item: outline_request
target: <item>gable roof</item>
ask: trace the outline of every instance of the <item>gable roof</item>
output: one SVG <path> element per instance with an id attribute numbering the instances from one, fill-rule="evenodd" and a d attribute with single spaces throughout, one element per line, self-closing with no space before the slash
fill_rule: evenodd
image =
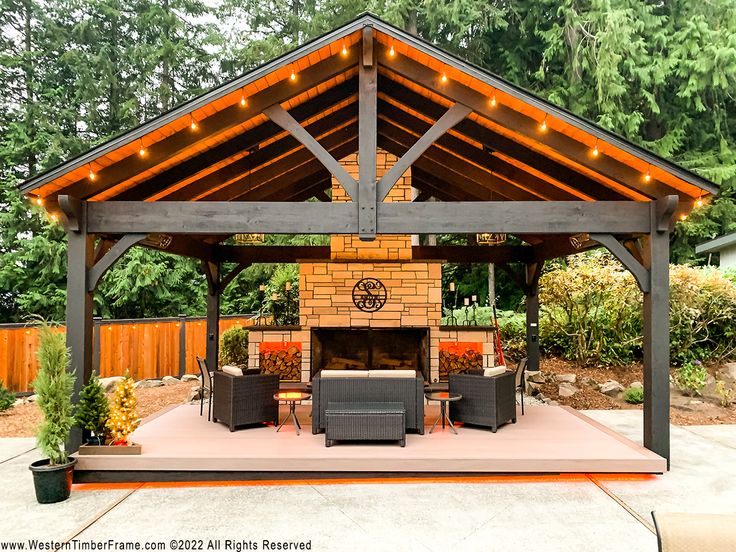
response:
<path id="1" fill-rule="evenodd" d="M 371 27 L 378 70 L 378 146 L 400 156 L 455 102 L 469 106 L 473 112 L 426 151 L 413 165 L 413 185 L 440 200 L 649 200 L 673 194 L 680 196 L 681 212 L 688 211 L 692 200 L 719 190 L 715 184 L 490 73 L 374 17 L 368 13 L 269 62 L 19 185 L 22 192 L 45 199 L 51 208 L 60 193 L 91 201 L 118 200 L 211 200 L 304 200 L 329 187 L 331 175 L 308 150 L 264 115 L 262 110 L 278 102 L 337 159 L 358 151 L 358 100 L 357 77 L 362 30 Z"/>
<path id="2" fill-rule="evenodd" d="M 729 247 L 736 247 L 736 232 L 733 232 L 702 243 L 696 246 L 695 251 L 698 254 L 716 252 L 718 252 Z"/>

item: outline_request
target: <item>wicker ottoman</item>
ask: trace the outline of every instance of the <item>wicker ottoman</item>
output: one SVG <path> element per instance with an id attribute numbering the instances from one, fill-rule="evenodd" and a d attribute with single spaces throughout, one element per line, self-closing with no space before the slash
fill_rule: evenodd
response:
<path id="1" fill-rule="evenodd" d="M 398 440 L 401 446 L 405 447 L 405 409 L 402 403 L 385 402 L 353 403 L 341 402 L 337 403 L 329 403 L 325 412 L 326 418 L 325 445 L 329 447 L 337 440 Z"/>

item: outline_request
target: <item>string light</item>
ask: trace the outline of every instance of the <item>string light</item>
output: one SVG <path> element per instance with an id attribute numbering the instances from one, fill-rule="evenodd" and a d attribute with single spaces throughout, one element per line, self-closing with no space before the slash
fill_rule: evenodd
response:
<path id="1" fill-rule="evenodd" d="M 442 83 L 446 83 L 448 79 L 446 73 L 443 72 L 440 79 Z"/>
<path id="2" fill-rule="evenodd" d="M 348 54 L 348 50 L 345 44 L 343 42 L 341 52 L 343 56 L 346 56 Z"/>
<path id="3" fill-rule="evenodd" d="M 490 100 L 490 103 L 491 107 L 496 107 L 497 103 L 496 95 L 495 92 L 494 92 Z"/>
<path id="4" fill-rule="evenodd" d="M 650 182 L 651 180 L 651 173 L 650 166 L 648 166 L 646 173 L 644 177 L 645 182 Z"/>
<path id="5" fill-rule="evenodd" d="M 683 221 L 685 221 L 687 218 L 687 214 L 684 214 L 684 213 L 680 216 L 680 220 Z"/>
<path id="6" fill-rule="evenodd" d="M 291 71 L 290 80 L 295 81 L 296 79 L 296 74 L 294 69 L 292 67 Z"/>
<path id="7" fill-rule="evenodd" d="M 389 56 L 393 58 L 395 55 L 395 51 L 394 46 L 395 45 L 391 44 L 389 52 Z"/>
<path id="8" fill-rule="evenodd" d="M 546 113 L 540 125 L 540 130 L 544 132 L 547 130 L 547 122 L 546 124 L 547 118 L 547 116 Z"/>
<path id="9" fill-rule="evenodd" d="M 597 138 L 593 149 L 592 152 L 593 157 L 598 157 L 599 153 L 598 144 L 598 140 Z"/>
<path id="10" fill-rule="evenodd" d="M 57 222 L 59 217 L 58 216 L 56 213 L 51 213 L 49 216 L 50 220 L 53 222 Z"/>
<path id="11" fill-rule="evenodd" d="M 247 101 L 246 96 L 244 90 L 241 92 L 241 96 L 240 103 L 241 107 L 245 107 L 247 105 Z"/>
<path id="12" fill-rule="evenodd" d="M 43 198 L 39 197 L 36 197 L 35 201 L 36 205 L 41 206 L 42 206 L 44 202 Z"/>
<path id="13" fill-rule="evenodd" d="M 144 157 L 146 155 L 146 151 L 143 145 L 142 137 L 139 142 L 139 152 L 138 152 L 140 157 Z"/>
<path id="14" fill-rule="evenodd" d="M 198 125 L 197 124 L 196 120 L 194 119 L 193 115 L 190 115 L 190 126 L 191 130 L 196 130 Z"/>

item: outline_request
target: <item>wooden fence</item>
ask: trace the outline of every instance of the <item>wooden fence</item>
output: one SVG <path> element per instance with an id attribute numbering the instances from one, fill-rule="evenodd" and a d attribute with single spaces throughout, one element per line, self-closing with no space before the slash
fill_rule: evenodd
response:
<path id="1" fill-rule="evenodd" d="M 93 367 L 103 377 L 122 375 L 127 369 L 135 380 L 150 378 L 160 378 L 167 375 L 178 376 L 188 373 L 199 374 L 195 356 L 205 357 L 206 348 L 206 320 L 202 318 L 179 317 L 171 318 L 124 320 L 108 320 L 94 319 Z M 31 382 L 35 379 L 37 368 L 38 331 L 35 327 L 13 324 L 1 324 L 0 329 L 0 378 L 9 389 L 16 392 L 26 392 L 31 390 Z M 244 315 L 220 317 L 220 334 L 234 325 L 248 326 L 253 324 L 251 317 Z"/>

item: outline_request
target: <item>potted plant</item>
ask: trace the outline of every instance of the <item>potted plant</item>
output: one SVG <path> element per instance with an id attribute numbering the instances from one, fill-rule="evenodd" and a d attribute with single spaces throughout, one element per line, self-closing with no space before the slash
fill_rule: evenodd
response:
<path id="1" fill-rule="evenodd" d="M 140 454 L 142 448 L 131 441 L 129 437 L 141 423 L 136 412 L 137 401 L 134 389 L 134 382 L 127 371 L 124 378 L 117 383 L 114 393 L 106 426 L 110 434 L 113 447 L 121 447 L 114 452 L 109 452 L 113 454 Z"/>
<path id="2" fill-rule="evenodd" d="M 86 433 L 85 445 L 100 446 L 105 444 L 105 437 L 106 425 L 109 414 L 109 405 L 107 397 L 96 373 L 93 373 L 89 381 L 81 391 L 79 403 L 78 403 L 75 416 L 76 425 Z"/>
<path id="3" fill-rule="evenodd" d="M 31 464 L 30 469 L 33 474 L 36 497 L 39 503 L 53 503 L 65 500 L 70 496 L 74 466 L 77 459 L 69 457 L 65 448 L 74 422 L 71 396 L 75 378 L 68 370 L 70 359 L 69 352 L 66 346 L 64 333 L 54 331 L 47 323 L 42 321 L 39 328 L 39 348 L 37 353 L 39 368 L 33 387 L 37 397 L 37 403 L 43 415 L 43 419 L 37 434 L 37 444 L 46 457 Z"/>

